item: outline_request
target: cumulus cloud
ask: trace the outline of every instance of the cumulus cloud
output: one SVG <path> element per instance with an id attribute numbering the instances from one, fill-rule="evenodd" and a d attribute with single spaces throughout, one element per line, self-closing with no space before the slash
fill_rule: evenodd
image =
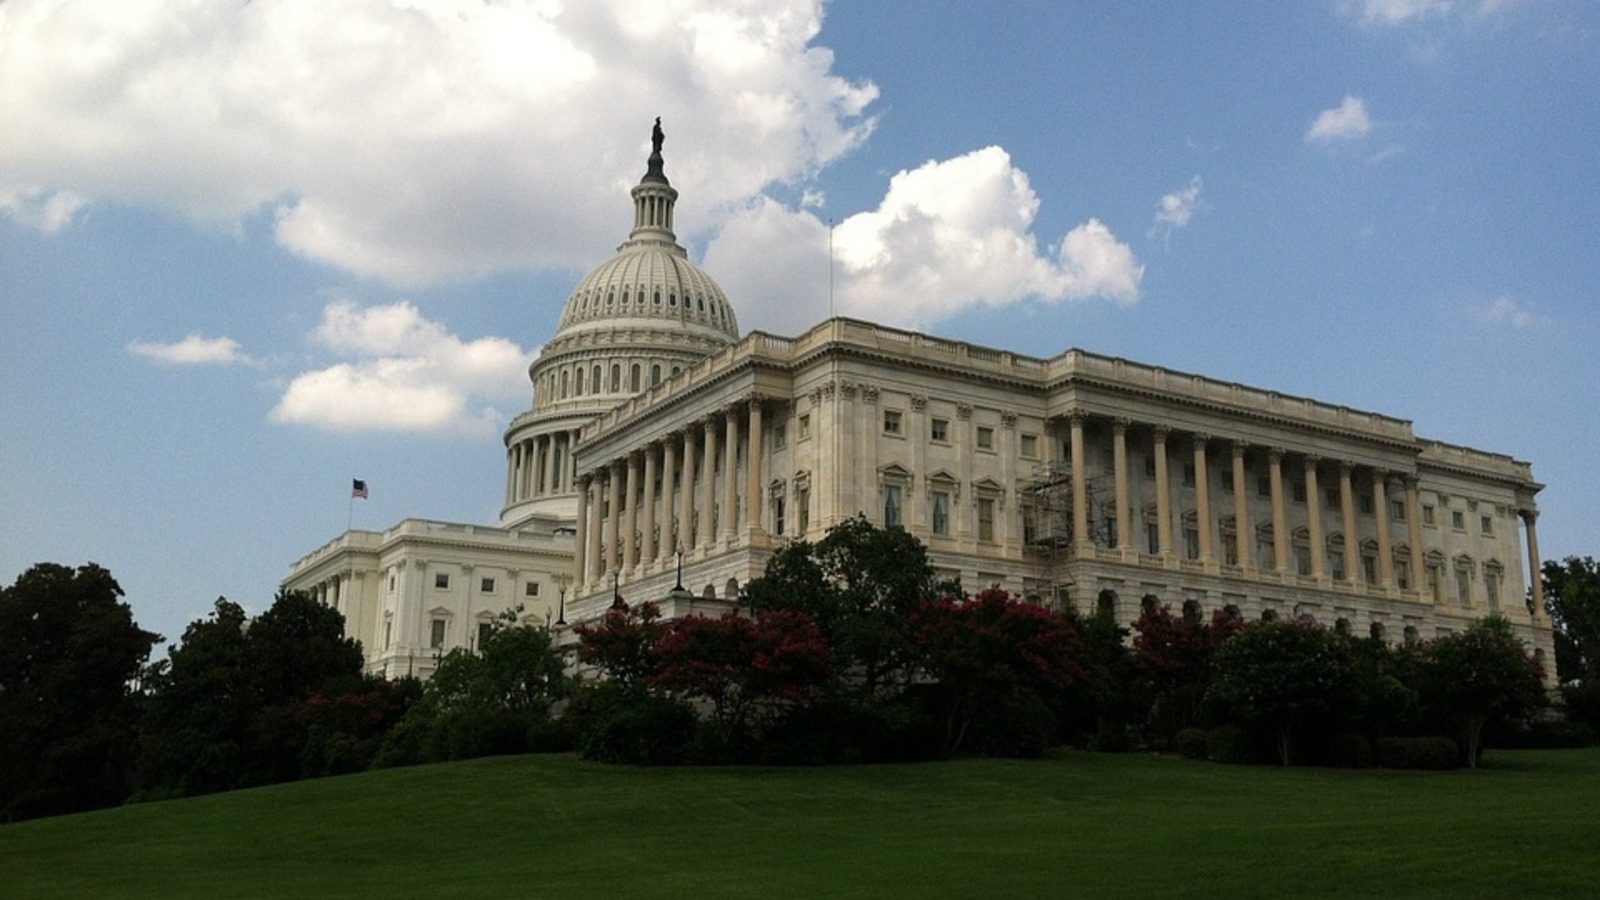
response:
<path id="1" fill-rule="evenodd" d="M 1512 5 L 1520 0 L 1478 0 L 1474 3 L 1454 0 L 1347 0 L 1342 5 L 1346 13 L 1356 15 L 1364 25 L 1397 26 L 1435 19 L 1442 19 L 1461 13 L 1482 17 L 1494 14 Z"/>
<path id="2" fill-rule="evenodd" d="M 580 266 L 592 261 L 594 248 L 617 243 L 631 220 L 624 191 L 642 174 L 651 119 L 664 118 L 668 172 L 685 197 L 677 212 L 680 231 L 700 233 L 771 185 L 800 183 L 870 135 L 876 87 L 832 74 L 832 51 L 812 44 L 822 28 L 822 0 L 664 0 L 656 3 L 445 0 L 115 3 L 80 0 L 12 0 L 0 4 L 0 119 L 8 126 L 0 150 L 0 211 L 41 228 L 64 228 L 84 203 L 113 202 L 167 210 L 209 227 L 236 228 L 244 219 L 266 213 L 282 246 L 340 269 L 401 284 L 422 284 L 521 267 Z"/>
<path id="3" fill-rule="evenodd" d="M 1339 105 L 1320 112 L 1304 136 L 1305 142 L 1326 144 L 1356 140 L 1368 134 L 1373 126 L 1364 102 L 1361 98 L 1347 95 Z"/>
<path id="4" fill-rule="evenodd" d="M 1015 167 L 1005 149 L 990 146 L 949 160 L 935 161 L 895 174 L 879 207 L 843 218 L 833 230 L 832 280 L 835 312 L 918 328 L 976 306 L 998 307 L 1033 298 L 1050 302 L 1098 297 L 1124 303 L 1136 301 L 1143 272 L 1131 249 L 1095 218 L 1076 226 L 1051 247 L 1041 248 L 1032 228 L 1040 204 L 1025 172 Z M 756 327 L 792 332 L 808 326 L 827 313 L 829 304 L 829 228 L 808 209 L 791 209 L 763 196 L 733 215 L 706 248 L 706 265 L 740 303 L 741 320 Z"/>
<path id="5" fill-rule="evenodd" d="M 345 360 L 294 376 L 270 415 L 273 421 L 345 432 L 369 431 L 442 432 L 480 439 L 494 435 L 507 417 L 494 403 L 527 402 L 526 369 L 534 354 L 503 338 L 487 337 L 465 342 L 440 324 L 426 319 L 414 305 L 404 302 L 366 307 L 342 299 L 328 304 L 312 341 Z"/>
<path id="6" fill-rule="evenodd" d="M 1509 295 L 1504 295 L 1497 298 L 1479 313 L 1479 320 L 1487 324 L 1503 324 L 1519 330 L 1527 328 L 1538 323 L 1540 319 L 1527 304 Z"/>
<path id="7" fill-rule="evenodd" d="M 47 191 L 39 188 L 9 189 L 0 186 L 0 213 L 22 225 L 48 235 L 57 233 L 69 225 L 88 204 L 88 200 L 75 192 L 68 190 Z"/>
<path id="8" fill-rule="evenodd" d="M 240 345 L 233 339 L 226 337 L 207 338 L 198 334 L 191 334 L 178 341 L 167 343 L 136 341 L 126 347 L 131 354 L 147 358 L 166 365 L 215 365 L 248 364 L 253 361 L 242 352 Z"/>

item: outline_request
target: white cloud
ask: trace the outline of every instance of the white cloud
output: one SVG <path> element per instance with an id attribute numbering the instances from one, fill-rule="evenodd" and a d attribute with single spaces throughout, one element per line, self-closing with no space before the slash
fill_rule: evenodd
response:
<path id="1" fill-rule="evenodd" d="M 126 347 L 131 354 L 151 359 L 163 364 L 173 365 L 230 364 L 248 364 L 253 361 L 242 352 L 239 343 L 228 337 L 207 338 L 198 334 L 190 334 L 181 340 L 169 343 L 134 341 Z"/>
<path id="2" fill-rule="evenodd" d="M 685 233 L 705 232 L 771 184 L 798 184 L 869 136 L 875 86 L 834 76 L 831 50 L 811 44 L 821 30 L 822 0 L 509 3 L 450 0 L 253 3 L 11 0 L 0 5 L 0 211 L 58 229 L 86 202 L 114 202 L 168 210 L 211 227 L 236 228 L 245 217 L 268 211 L 279 243 L 308 258 L 391 282 L 419 284 L 519 267 L 579 266 L 592 262 L 595 247 L 618 243 L 630 220 L 625 191 L 642 174 L 651 119 L 664 117 L 668 174 L 684 194 L 677 221 Z M 56 197 L 54 214 L 34 212 Z"/>
<path id="3" fill-rule="evenodd" d="M 1363 137 L 1371 131 L 1373 126 L 1364 102 L 1361 98 L 1347 95 L 1338 106 L 1321 111 L 1304 136 L 1305 142 L 1327 144 L 1340 141 L 1349 141 Z"/>
<path id="4" fill-rule="evenodd" d="M 1153 227 L 1160 229 L 1164 226 L 1166 232 L 1184 227 L 1190 222 L 1198 208 L 1203 183 L 1200 175 L 1195 175 L 1185 187 L 1167 194 L 1159 200 Z"/>
<path id="5" fill-rule="evenodd" d="M 1540 319 L 1527 304 L 1509 295 L 1504 295 L 1497 298 L 1479 313 L 1479 320 L 1487 324 L 1503 324 L 1520 330 L 1539 323 Z"/>
<path id="6" fill-rule="evenodd" d="M 1368 24 L 1394 25 L 1446 14 L 1450 12 L 1454 4 L 1449 0 L 1363 0 L 1359 5 L 1359 14 L 1362 21 Z"/>
<path id="7" fill-rule="evenodd" d="M 488 337 L 466 342 L 424 316 L 408 302 L 362 308 L 345 299 L 328 304 L 312 341 L 347 360 L 298 375 L 290 381 L 270 418 L 279 423 L 308 425 L 334 431 L 394 431 L 455 433 L 476 439 L 493 436 L 507 417 L 494 403 L 527 403 L 526 369 L 533 354 L 502 338 Z"/>
<path id="8" fill-rule="evenodd" d="M 88 204 L 88 199 L 70 190 L 47 191 L 39 188 L 17 189 L 6 189 L 0 186 L 0 212 L 22 225 L 48 235 L 57 233 L 69 225 Z"/>
<path id="9" fill-rule="evenodd" d="M 916 328 L 977 306 L 1000 307 L 1031 298 L 1054 302 L 1099 297 L 1125 303 L 1136 301 L 1143 270 L 1130 249 L 1096 218 L 1072 228 L 1059 243 L 1043 250 L 1031 229 L 1040 203 L 1027 178 L 1001 147 L 989 147 L 948 160 L 931 162 L 894 176 L 879 207 L 844 218 L 833 231 L 835 311 Z M 763 196 L 733 216 L 706 248 L 706 264 L 732 296 L 739 298 L 741 319 L 746 324 L 789 333 L 808 327 L 828 312 L 828 227 L 807 209 L 794 210 Z"/>

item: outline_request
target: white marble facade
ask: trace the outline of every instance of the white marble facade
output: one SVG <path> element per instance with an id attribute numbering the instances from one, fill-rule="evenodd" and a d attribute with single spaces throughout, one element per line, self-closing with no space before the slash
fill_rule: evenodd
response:
<path id="1" fill-rule="evenodd" d="M 1073 349 L 1046 360 L 837 317 L 791 339 L 754 331 L 740 339 L 732 305 L 675 241 L 670 225 L 675 197 L 656 153 L 634 195 L 634 227 L 627 242 L 574 289 L 556 334 L 530 369 L 535 403 L 508 427 L 504 508 L 499 529 L 408 521 L 386 533 L 350 532 L 293 565 L 287 587 L 340 586 L 336 595 L 375 670 L 426 672 L 444 619 L 442 648 L 472 645 L 472 623 L 511 595 L 470 598 L 433 586 L 439 572 L 466 572 L 462 583 L 536 583 L 567 624 L 600 616 L 618 592 L 629 601 L 664 599 L 674 583 L 680 551 L 684 584 L 695 597 L 671 603 L 668 613 L 721 610 L 784 541 L 817 536 L 854 514 L 909 530 L 927 545 L 935 566 L 970 589 L 998 585 L 1023 596 L 1133 621 L 1149 602 L 1200 615 L 1231 605 L 1247 617 L 1300 617 L 1397 642 L 1449 633 L 1492 611 L 1506 616 L 1549 666 L 1552 630 L 1539 602 L 1530 613 L 1524 592 L 1539 597 L 1536 484 L 1526 461 L 1417 437 L 1409 421 Z M 417 529 L 455 535 L 449 547 L 419 539 Z M 550 607 L 533 603 L 524 615 L 543 621 Z"/>

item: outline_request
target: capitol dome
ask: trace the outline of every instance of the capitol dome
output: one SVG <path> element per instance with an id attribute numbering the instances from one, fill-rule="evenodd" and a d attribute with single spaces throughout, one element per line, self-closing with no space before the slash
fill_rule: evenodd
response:
<path id="1" fill-rule="evenodd" d="M 556 332 L 528 371 L 534 388 L 532 409 L 515 418 L 507 431 L 507 499 L 501 522 L 511 527 L 538 513 L 570 518 L 576 507 L 570 457 L 582 424 L 737 341 L 740 335 L 735 313 L 717 282 L 691 261 L 673 232 L 673 211 L 678 194 L 666 177 L 660 148 L 665 139 L 657 120 L 646 173 L 632 191 L 633 229 L 614 255 L 579 281 L 566 302 Z"/>

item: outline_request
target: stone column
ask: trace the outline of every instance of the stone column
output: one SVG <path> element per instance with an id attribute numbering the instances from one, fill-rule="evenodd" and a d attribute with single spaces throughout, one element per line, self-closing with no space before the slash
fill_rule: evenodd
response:
<path id="1" fill-rule="evenodd" d="M 1320 458 L 1313 456 L 1308 456 L 1305 461 L 1305 479 L 1308 515 L 1308 525 L 1311 560 L 1311 573 L 1314 578 L 1321 579 L 1326 573 L 1325 547 L 1322 518 L 1320 490 L 1317 471 Z"/>
<path id="2" fill-rule="evenodd" d="M 505 505 L 511 505 L 514 501 L 515 446 L 507 447 L 505 495 Z"/>
<path id="3" fill-rule="evenodd" d="M 590 508 L 588 546 L 588 570 L 585 575 L 585 583 L 592 585 L 603 575 L 605 564 L 601 553 L 602 541 L 602 512 L 600 500 L 601 483 L 597 476 L 589 480 Z"/>
<path id="4" fill-rule="evenodd" d="M 640 553 L 641 568 L 646 568 L 657 558 L 656 534 L 656 510 L 655 487 L 657 475 L 656 468 L 657 449 L 653 443 L 644 447 L 644 478 L 642 488 L 642 515 L 640 533 L 641 548 Z"/>
<path id="5" fill-rule="evenodd" d="M 1236 556 L 1238 566 L 1246 570 L 1253 568 L 1253 528 L 1249 513 L 1249 493 L 1246 482 L 1245 444 L 1241 441 L 1233 441 L 1231 445 L 1232 469 L 1232 476 L 1234 487 L 1234 505 Z"/>
<path id="6" fill-rule="evenodd" d="M 1070 438 L 1073 511 L 1073 540 L 1081 556 L 1093 545 L 1089 530 L 1085 442 L 1084 437 L 1084 417 L 1082 413 L 1073 413 L 1070 417 Z"/>
<path id="7" fill-rule="evenodd" d="M 1390 514 L 1386 493 L 1387 473 L 1380 470 L 1374 470 L 1372 475 L 1373 479 L 1373 498 L 1379 557 L 1378 568 L 1380 585 L 1386 592 L 1395 588 L 1391 535 L 1390 537 Z"/>
<path id="8" fill-rule="evenodd" d="M 547 495 L 557 493 L 558 489 L 556 484 L 557 472 L 556 461 L 557 457 L 556 446 L 556 435 L 552 433 L 544 438 L 546 457 L 545 461 L 543 493 Z"/>
<path id="9" fill-rule="evenodd" d="M 761 532 L 763 523 L 762 508 L 762 480 L 763 474 L 762 459 L 764 450 L 763 414 L 762 403 L 760 397 L 752 397 L 749 408 L 746 466 L 747 470 L 745 508 L 745 524 L 747 532 L 753 534 Z"/>
<path id="10" fill-rule="evenodd" d="M 1341 511 L 1344 536 L 1345 567 L 1346 583 L 1353 585 L 1357 584 L 1362 576 L 1359 571 L 1361 567 L 1360 539 L 1356 529 L 1356 518 L 1351 468 L 1347 463 L 1341 462 L 1339 466 Z"/>
<path id="11" fill-rule="evenodd" d="M 668 435 L 663 442 L 664 463 L 662 468 L 661 537 L 658 548 L 657 557 L 662 560 L 670 559 L 676 550 L 677 542 L 675 511 L 673 504 L 674 492 L 677 482 L 677 458 L 676 450 L 677 438 L 673 435 Z"/>
<path id="12" fill-rule="evenodd" d="M 1281 574 L 1286 574 L 1290 571 L 1289 564 L 1290 535 L 1288 530 L 1282 473 L 1282 459 L 1285 452 L 1280 448 L 1269 448 L 1269 477 L 1273 520 L 1274 558 L 1274 567 Z"/>
<path id="13" fill-rule="evenodd" d="M 623 472 L 623 464 L 619 461 L 615 461 L 608 465 L 608 506 L 605 531 L 607 549 L 605 566 L 602 572 L 603 577 L 619 571 L 621 563 L 620 539 L 621 521 L 621 484 Z"/>
<path id="14" fill-rule="evenodd" d="M 1113 454 L 1117 527 L 1117 545 L 1124 553 L 1133 551 L 1132 542 L 1132 521 L 1127 464 L 1126 435 L 1128 420 L 1119 418 L 1113 422 Z"/>
<path id="15" fill-rule="evenodd" d="M 694 494 L 696 471 L 697 448 L 692 427 L 685 430 L 683 438 L 683 457 L 679 503 L 680 507 L 678 529 L 679 540 L 686 555 L 696 547 L 697 538 L 693 517 L 695 505 Z"/>
<path id="16" fill-rule="evenodd" d="M 623 573 L 631 576 L 638 560 L 638 545 L 637 541 L 640 475 L 640 461 L 638 453 L 630 453 L 627 458 L 623 493 L 625 509 L 622 535 Z"/>
<path id="17" fill-rule="evenodd" d="M 1524 509 L 1520 511 L 1526 533 L 1526 546 L 1529 564 L 1529 578 L 1531 597 L 1534 608 L 1532 614 L 1535 621 L 1543 623 L 1547 616 L 1545 608 L 1542 573 L 1542 564 L 1538 547 L 1536 524 L 1538 512 Z"/>
<path id="18" fill-rule="evenodd" d="M 589 486 L 587 478 L 579 479 L 578 500 L 574 539 L 573 579 L 576 591 L 581 592 L 586 580 L 587 545 L 589 536 Z"/>
<path id="19" fill-rule="evenodd" d="M 1209 490 L 1209 482 L 1206 449 L 1211 436 L 1204 433 L 1196 433 L 1193 437 L 1197 526 L 1199 541 L 1199 557 L 1202 562 L 1209 562 L 1213 560 L 1212 523 Z"/>
<path id="20" fill-rule="evenodd" d="M 739 428 L 739 422 L 731 407 L 724 416 L 725 435 L 722 449 L 724 458 L 723 501 L 720 515 L 723 535 L 726 542 L 731 544 L 736 536 L 738 520 L 738 500 L 737 455 Z"/>
<path id="21" fill-rule="evenodd" d="M 697 546 L 709 550 L 714 543 L 713 516 L 715 505 L 715 467 L 716 422 L 714 418 L 709 416 L 704 421 L 703 432 L 701 470 L 702 488 L 700 502 L 700 526 L 698 530 Z"/>
<path id="22" fill-rule="evenodd" d="M 1158 531 L 1158 553 L 1169 556 L 1173 553 L 1172 524 L 1170 505 L 1171 496 L 1167 446 L 1168 427 L 1156 426 L 1153 430 L 1153 450 L 1155 459 Z"/>
<path id="23" fill-rule="evenodd" d="M 1415 475 L 1405 478 L 1408 531 L 1409 530 L 1411 582 L 1417 592 L 1426 592 L 1424 565 L 1425 561 L 1425 551 L 1423 540 L 1419 483 Z"/>

